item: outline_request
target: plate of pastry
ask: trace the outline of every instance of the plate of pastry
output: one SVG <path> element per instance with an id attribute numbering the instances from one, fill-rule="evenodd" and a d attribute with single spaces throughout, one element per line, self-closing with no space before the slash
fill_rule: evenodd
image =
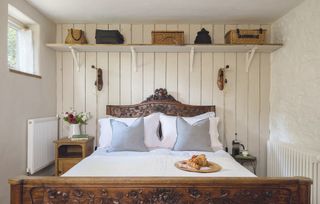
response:
<path id="1" fill-rule="evenodd" d="M 178 169 L 191 172 L 206 173 L 211 173 L 220 171 L 222 168 L 221 166 L 213 162 L 211 162 L 207 160 L 205 155 L 203 154 L 199 154 L 201 155 L 193 155 L 190 159 L 176 162 L 175 165 Z"/>

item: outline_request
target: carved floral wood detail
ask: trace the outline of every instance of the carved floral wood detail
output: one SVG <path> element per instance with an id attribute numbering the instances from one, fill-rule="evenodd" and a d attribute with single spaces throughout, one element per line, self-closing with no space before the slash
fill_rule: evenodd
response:
<path id="1" fill-rule="evenodd" d="M 156 89 L 154 94 L 147 98 L 146 100 L 139 104 L 133 105 L 108 105 L 107 108 L 106 114 L 116 117 L 137 117 L 146 116 L 151 114 L 155 112 L 160 112 L 164 113 L 168 115 L 173 115 L 186 117 L 190 117 L 204 113 L 209 112 L 215 112 L 215 106 L 199 106 L 189 105 L 183 104 L 175 99 L 173 96 L 169 95 L 166 89 Z"/>
<path id="2" fill-rule="evenodd" d="M 82 189 L 70 187 L 52 188 L 43 186 L 43 187 L 30 188 L 30 195 L 31 203 L 46 203 L 55 204 L 80 203 L 97 204 L 117 204 L 124 203 L 141 204 L 145 203 L 156 204 L 176 204 L 193 203 L 222 204 L 234 204 L 241 203 L 252 204 L 257 203 L 261 204 L 274 203 L 295 203 L 296 195 L 292 193 L 290 189 L 283 188 L 275 189 L 245 189 L 225 188 L 221 189 L 217 188 L 139 188 L 135 189 L 123 188 L 82 188 Z"/>

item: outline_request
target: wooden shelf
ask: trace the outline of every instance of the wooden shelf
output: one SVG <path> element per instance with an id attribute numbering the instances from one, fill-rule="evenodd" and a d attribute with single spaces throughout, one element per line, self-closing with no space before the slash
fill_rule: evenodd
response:
<path id="1" fill-rule="evenodd" d="M 232 45 L 226 44 L 204 45 L 152 45 L 130 44 L 113 45 L 97 44 L 74 45 L 60 44 L 47 44 L 47 47 L 51 48 L 57 51 L 61 51 L 65 52 L 70 51 L 70 47 L 71 48 L 78 52 L 132 52 L 132 47 L 135 52 L 146 53 L 146 52 L 150 53 L 154 52 L 161 53 L 178 53 L 187 53 L 194 49 L 194 52 L 242 52 L 246 53 L 251 51 L 256 48 L 255 52 L 269 53 L 273 52 L 282 47 L 282 44 L 251 45 Z"/>

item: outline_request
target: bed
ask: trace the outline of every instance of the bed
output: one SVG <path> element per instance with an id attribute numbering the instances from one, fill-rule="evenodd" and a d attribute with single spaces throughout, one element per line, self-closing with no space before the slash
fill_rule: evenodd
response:
<path id="1" fill-rule="evenodd" d="M 288 178 L 259 178 L 236 162 L 229 154 L 221 150 L 213 152 L 175 151 L 164 149 L 156 149 L 149 152 L 107 152 L 104 148 L 100 148 L 60 177 L 29 177 L 23 176 L 9 180 L 11 187 L 11 203 L 15 204 L 22 203 L 129 203 L 259 203 L 282 203 L 305 204 L 310 203 L 310 188 L 312 181 L 307 178 L 298 177 Z M 215 106 L 195 106 L 183 104 L 162 90 L 157 90 L 154 94 L 138 105 L 120 106 L 107 106 L 107 114 L 116 117 L 136 117 L 147 116 L 155 112 L 161 112 L 168 115 L 181 116 L 193 116 L 209 112 L 215 112 Z M 205 153 L 209 160 L 218 163 L 223 167 L 221 171 L 213 173 L 203 174 L 182 171 L 174 167 L 174 162 L 186 159 L 192 155 Z"/>

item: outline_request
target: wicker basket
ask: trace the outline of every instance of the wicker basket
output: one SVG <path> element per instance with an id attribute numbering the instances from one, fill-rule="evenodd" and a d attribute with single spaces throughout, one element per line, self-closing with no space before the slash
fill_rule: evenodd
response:
<path id="1" fill-rule="evenodd" d="M 266 38 L 266 30 L 261 29 L 255 30 L 245 29 L 241 30 L 237 29 L 238 30 L 232 30 L 226 33 L 225 38 L 225 43 L 228 44 L 265 44 Z"/>
<path id="2" fill-rule="evenodd" d="M 152 44 L 172 45 L 183 45 L 184 43 L 184 32 L 182 31 L 152 31 Z"/>

